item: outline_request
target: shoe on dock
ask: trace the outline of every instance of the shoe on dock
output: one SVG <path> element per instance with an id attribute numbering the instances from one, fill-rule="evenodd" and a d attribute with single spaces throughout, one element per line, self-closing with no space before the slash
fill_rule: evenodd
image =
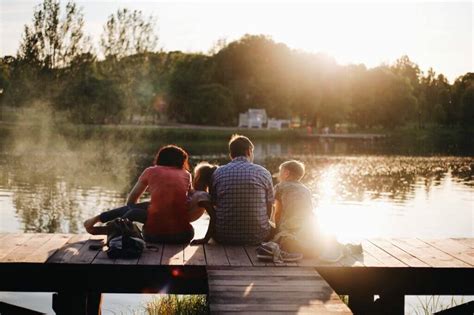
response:
<path id="1" fill-rule="evenodd" d="M 299 261 L 303 258 L 303 254 L 299 253 L 291 253 L 281 250 L 279 245 L 274 242 L 267 242 L 261 244 L 256 250 L 257 258 L 261 260 L 272 261 L 276 263 L 291 262 Z"/>

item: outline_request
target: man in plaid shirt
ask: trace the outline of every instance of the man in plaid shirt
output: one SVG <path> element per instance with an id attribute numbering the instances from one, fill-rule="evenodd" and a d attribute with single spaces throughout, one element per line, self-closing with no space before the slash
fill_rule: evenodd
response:
<path id="1" fill-rule="evenodd" d="M 274 197 L 271 173 L 263 167 L 253 163 L 253 144 L 247 137 L 239 135 L 233 135 L 229 143 L 231 162 L 218 168 L 214 173 L 212 177 L 211 197 L 215 207 L 215 225 L 213 238 L 218 242 L 228 244 L 257 244 L 270 238 L 271 228 L 269 223 Z"/>

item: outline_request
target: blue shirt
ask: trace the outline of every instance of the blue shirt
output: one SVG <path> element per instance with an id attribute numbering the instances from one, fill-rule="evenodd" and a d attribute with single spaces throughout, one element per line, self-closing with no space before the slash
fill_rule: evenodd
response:
<path id="1" fill-rule="evenodd" d="M 271 173 L 260 165 L 254 164 L 248 161 L 246 157 L 241 156 L 235 158 L 229 163 L 218 168 L 214 173 L 212 178 L 211 197 L 215 206 L 216 222 L 214 234 L 214 239 L 220 243 L 233 244 L 257 244 L 267 239 L 270 232 L 269 218 L 267 212 L 267 205 L 273 203 L 274 197 Z"/>

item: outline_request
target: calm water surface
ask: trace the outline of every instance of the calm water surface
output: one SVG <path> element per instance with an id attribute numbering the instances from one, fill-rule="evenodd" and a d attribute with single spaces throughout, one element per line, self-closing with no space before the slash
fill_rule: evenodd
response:
<path id="1" fill-rule="evenodd" d="M 322 229 L 343 239 L 366 237 L 474 237 L 474 158 L 469 156 L 411 156 L 395 154 L 370 153 L 371 149 L 383 146 L 378 142 L 345 142 L 312 140 L 303 142 L 286 143 L 255 141 L 256 163 L 262 164 L 274 174 L 283 160 L 295 158 L 306 163 L 307 173 L 303 181 L 313 191 L 314 209 Z M 35 138 L 3 142 L 0 155 L 0 232 L 16 232 L 83 233 L 82 221 L 100 211 L 122 205 L 129 190 L 143 169 L 152 163 L 155 147 L 148 145 L 143 151 L 139 151 L 134 142 L 105 139 L 74 139 L 52 135 L 51 139 Z M 192 164 L 205 160 L 222 164 L 227 162 L 226 142 L 183 142 L 179 144 L 191 151 Z"/>
<path id="2" fill-rule="evenodd" d="M 255 161 L 275 173 L 280 163 L 288 159 L 300 159 L 306 164 L 307 173 L 303 181 L 313 191 L 314 210 L 320 225 L 326 232 L 334 234 L 343 242 L 366 237 L 474 237 L 474 155 L 468 150 L 450 150 L 449 143 L 440 150 L 421 150 L 415 146 L 398 146 L 389 142 L 312 140 L 284 142 L 255 140 Z M 221 141 L 201 139 L 183 140 L 178 138 L 160 139 L 142 135 L 115 136 L 61 135 L 48 127 L 33 133 L 12 131 L 0 131 L 0 207 L 0 232 L 83 233 L 82 221 L 100 211 L 122 205 L 125 201 L 128 192 L 144 168 L 150 165 L 157 148 L 165 143 L 177 143 L 190 151 L 192 164 L 205 160 L 222 164 L 227 163 L 226 138 Z M 3 293 L 1 299 L 12 301 L 22 296 Z M 118 302 L 111 295 L 106 298 L 110 309 Z M 127 308 L 117 308 L 118 312 L 127 312 Z"/>

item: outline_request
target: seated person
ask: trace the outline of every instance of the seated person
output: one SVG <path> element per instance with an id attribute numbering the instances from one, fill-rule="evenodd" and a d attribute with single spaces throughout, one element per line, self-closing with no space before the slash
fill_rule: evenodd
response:
<path id="1" fill-rule="evenodd" d="M 126 206 L 106 211 L 85 221 L 84 226 L 87 232 L 94 234 L 107 234 L 107 226 L 93 226 L 100 222 L 105 223 L 120 217 L 139 222 L 144 223 L 143 232 L 146 241 L 160 243 L 187 243 L 194 238 L 194 230 L 190 223 L 190 217 L 188 209 L 188 194 L 191 190 L 191 176 L 189 172 L 188 155 L 182 148 L 174 145 L 168 145 L 161 148 L 155 158 L 154 165 L 145 169 L 129 194 Z M 151 196 L 151 202 L 136 203 L 147 188 Z"/>
<path id="2" fill-rule="evenodd" d="M 193 185 L 194 189 L 189 196 L 189 205 L 188 203 L 190 219 L 192 221 L 198 220 L 206 210 L 210 218 L 208 229 L 204 238 L 200 239 L 196 239 L 191 242 L 192 245 L 205 244 L 209 241 L 213 234 L 215 222 L 215 216 L 209 192 L 209 190 L 212 184 L 212 176 L 214 172 L 218 167 L 217 165 L 213 165 L 206 162 L 201 162 L 195 167 Z"/>
<path id="3" fill-rule="evenodd" d="M 334 262 L 340 260 L 348 250 L 354 252 L 361 250 L 351 245 L 345 247 L 334 239 L 326 237 L 320 232 L 314 217 L 312 204 L 311 191 L 300 181 L 305 173 L 305 167 L 303 163 L 294 160 L 290 160 L 281 164 L 279 168 L 279 183 L 275 187 L 275 205 L 273 218 L 276 226 L 276 231 L 273 241 L 278 244 L 283 251 L 294 253 L 301 253 L 306 257 L 317 257 L 322 260 L 330 262 Z"/>

